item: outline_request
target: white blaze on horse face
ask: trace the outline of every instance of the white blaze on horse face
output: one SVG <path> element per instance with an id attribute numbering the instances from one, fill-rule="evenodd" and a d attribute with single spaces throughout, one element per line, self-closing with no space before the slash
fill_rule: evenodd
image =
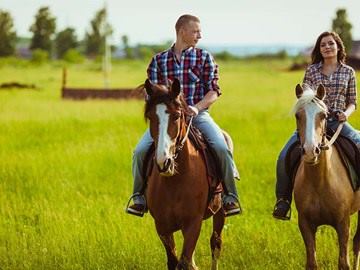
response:
<path id="1" fill-rule="evenodd" d="M 157 163 L 160 167 L 162 169 L 166 160 L 171 158 L 170 153 L 170 148 L 173 143 L 170 137 L 167 132 L 168 128 L 169 120 L 169 115 L 170 114 L 166 113 L 167 108 L 165 104 L 160 104 L 156 105 L 156 113 L 158 117 L 159 121 L 159 131 L 157 147 L 156 152 L 156 159 Z"/>
<path id="2" fill-rule="evenodd" d="M 312 102 L 307 105 L 308 106 L 306 110 L 305 111 L 306 118 L 305 137 L 304 148 L 305 154 L 309 157 L 314 158 L 316 157 L 314 152 L 316 148 L 321 143 L 316 141 L 316 129 L 315 125 L 316 115 L 322 111 L 315 103 Z"/>

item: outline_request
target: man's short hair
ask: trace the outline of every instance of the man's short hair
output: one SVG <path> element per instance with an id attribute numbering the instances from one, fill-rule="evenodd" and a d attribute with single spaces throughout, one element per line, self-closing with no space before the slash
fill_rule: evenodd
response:
<path id="1" fill-rule="evenodd" d="M 176 33 L 178 33 L 181 28 L 185 26 L 185 25 L 191 21 L 197 22 L 200 23 L 200 19 L 197 17 L 192 15 L 186 14 L 181 16 L 180 16 L 175 25 Z"/>

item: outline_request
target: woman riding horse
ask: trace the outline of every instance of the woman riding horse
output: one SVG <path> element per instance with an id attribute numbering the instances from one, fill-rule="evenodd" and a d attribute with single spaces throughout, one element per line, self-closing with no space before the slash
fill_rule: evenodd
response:
<path id="1" fill-rule="evenodd" d="M 349 66 L 345 64 L 345 49 L 342 41 L 336 33 L 332 32 L 324 32 L 318 37 L 314 48 L 312 52 L 312 64 L 307 68 L 303 82 L 303 86 L 307 85 L 314 90 L 321 84 L 325 86 L 326 90 L 326 94 L 324 101 L 328 108 L 332 116 L 327 119 L 327 126 L 335 131 L 340 122 L 345 122 L 340 134 L 350 139 L 360 147 L 360 135 L 347 121 L 349 117 L 356 108 L 356 101 L 357 95 L 355 71 Z M 277 219 L 290 220 L 290 210 L 292 198 L 292 176 L 287 173 L 285 162 L 288 152 L 298 140 L 298 133 L 296 130 L 282 150 L 277 161 L 277 174 L 276 193 L 277 201 L 272 215 Z"/>

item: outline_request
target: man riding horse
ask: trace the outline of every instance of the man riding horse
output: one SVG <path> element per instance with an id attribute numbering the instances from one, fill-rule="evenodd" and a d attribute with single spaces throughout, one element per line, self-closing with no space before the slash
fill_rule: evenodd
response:
<path id="1" fill-rule="evenodd" d="M 205 50 L 195 47 L 201 37 L 200 21 L 197 17 L 190 15 L 183 15 L 177 21 L 175 26 L 176 32 L 176 42 L 171 48 L 154 56 L 147 70 L 149 80 L 153 83 L 169 86 L 174 79 L 178 79 L 180 81 L 183 94 L 193 118 L 192 124 L 201 131 L 210 147 L 215 152 L 221 170 L 225 193 L 223 199 L 223 208 L 227 216 L 239 214 L 241 210 L 234 178 L 239 178 L 239 175 L 230 150 L 229 150 L 221 130 L 210 115 L 208 110 L 211 104 L 213 104 L 221 94 L 218 84 L 218 67 L 210 53 Z M 134 203 L 126 209 L 127 213 L 142 216 L 146 210 L 146 201 L 143 194 L 145 185 L 145 177 L 143 173 L 145 157 L 153 141 L 148 128 L 136 147 L 133 157 L 132 169 L 134 181 L 133 199 Z"/>

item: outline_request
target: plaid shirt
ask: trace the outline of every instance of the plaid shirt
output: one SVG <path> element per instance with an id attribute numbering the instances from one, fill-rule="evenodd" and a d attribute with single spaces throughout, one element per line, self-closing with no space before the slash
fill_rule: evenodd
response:
<path id="1" fill-rule="evenodd" d="M 182 52 L 180 62 L 175 58 L 174 45 L 166 51 L 157 54 L 153 57 L 147 71 L 148 77 L 152 83 L 168 85 L 176 78 L 180 81 L 185 99 L 188 105 L 194 105 L 203 99 L 206 94 L 210 91 L 216 91 L 220 95 L 221 93 L 218 84 L 219 75 L 218 74 L 218 67 L 210 53 L 202 49 L 191 47 Z"/>
<path id="2" fill-rule="evenodd" d="M 355 72 L 351 67 L 344 64 L 340 63 L 334 72 L 334 73 L 329 76 L 323 74 L 321 70 L 323 65 L 321 62 L 310 65 L 307 69 L 303 80 L 303 84 L 309 85 L 312 89 L 316 89 L 321 84 L 325 85 L 326 91 L 326 95 L 324 101 L 330 110 L 338 110 L 345 111 L 348 105 L 353 103 L 356 107 L 357 94 Z"/>

